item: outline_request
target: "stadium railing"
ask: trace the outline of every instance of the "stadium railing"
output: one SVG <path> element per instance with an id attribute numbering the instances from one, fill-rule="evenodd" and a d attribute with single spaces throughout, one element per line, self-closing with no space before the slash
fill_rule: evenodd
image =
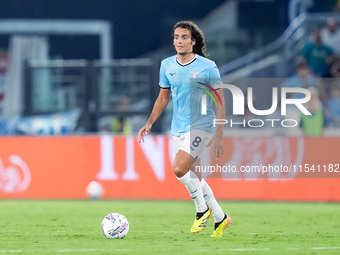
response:
<path id="1" fill-rule="evenodd" d="M 275 41 L 244 56 L 219 67 L 222 76 L 227 77 L 288 77 L 293 71 L 291 63 L 299 53 L 303 47 L 310 39 L 310 35 L 313 30 L 324 27 L 328 18 L 333 17 L 336 22 L 340 22 L 340 15 L 331 13 L 301 13 L 298 17 L 293 20 L 282 35 Z M 270 66 L 273 66 L 278 65 L 280 66 L 274 68 L 274 73 L 271 68 L 269 72 L 264 69 Z"/>
<path id="2" fill-rule="evenodd" d="M 116 59 L 114 60 L 98 60 L 94 61 L 78 60 L 46 60 L 42 61 L 34 60 L 28 61 L 26 67 L 25 84 L 25 108 L 24 115 L 27 116 L 52 113 L 57 112 L 75 109 L 80 109 L 82 113 L 79 121 L 78 130 L 85 132 L 97 132 L 99 120 L 104 117 L 111 116 L 115 116 L 119 119 L 125 116 L 130 116 L 142 115 L 150 112 L 155 97 L 157 92 L 153 88 L 155 73 L 154 64 L 151 59 Z"/>

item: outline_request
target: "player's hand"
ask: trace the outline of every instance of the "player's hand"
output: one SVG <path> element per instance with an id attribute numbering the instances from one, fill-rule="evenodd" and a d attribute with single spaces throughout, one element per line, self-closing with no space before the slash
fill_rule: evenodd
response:
<path id="1" fill-rule="evenodd" d="M 147 124 L 143 127 L 142 127 L 138 133 L 138 142 L 141 143 L 141 140 L 144 144 L 144 136 L 148 134 L 152 127 L 152 124 Z"/>
<path id="2" fill-rule="evenodd" d="M 215 134 L 208 144 L 207 147 L 213 145 L 213 157 L 217 159 L 219 158 L 219 156 L 223 155 L 223 136 Z"/>

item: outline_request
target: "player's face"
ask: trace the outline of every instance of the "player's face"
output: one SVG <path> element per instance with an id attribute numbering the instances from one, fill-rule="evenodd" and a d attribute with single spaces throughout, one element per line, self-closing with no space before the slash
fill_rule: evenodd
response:
<path id="1" fill-rule="evenodd" d="M 177 54 L 184 55 L 191 53 L 192 53 L 193 49 L 194 44 L 195 46 L 195 41 L 193 40 L 192 39 L 190 31 L 186 29 L 182 28 L 176 28 L 174 32 L 173 44 L 175 47 Z"/>

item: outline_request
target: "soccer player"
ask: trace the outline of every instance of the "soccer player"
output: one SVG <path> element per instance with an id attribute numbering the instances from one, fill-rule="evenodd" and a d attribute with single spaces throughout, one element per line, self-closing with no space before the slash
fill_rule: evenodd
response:
<path id="1" fill-rule="evenodd" d="M 216 158 L 223 154 L 223 125 L 217 125 L 215 132 L 212 121 L 215 117 L 215 114 L 209 105 L 207 107 L 207 115 L 197 114 L 190 116 L 190 90 L 191 78 L 201 80 L 201 79 L 208 80 L 210 86 L 214 87 L 214 82 L 221 83 L 220 75 L 215 63 L 206 58 L 206 46 L 203 33 L 196 24 L 190 21 L 181 21 L 174 25 L 172 36 L 173 38 L 173 44 L 177 54 L 163 60 L 160 69 L 160 91 L 150 116 L 145 126 L 141 128 L 138 134 L 138 138 L 139 142 L 144 141 L 144 136 L 149 133 L 153 124 L 159 117 L 169 102 L 171 93 L 173 104 L 173 115 L 171 127 L 171 133 L 173 136 L 175 146 L 176 154 L 173 164 L 173 170 L 179 181 L 183 183 L 189 192 L 196 206 L 196 217 L 191 228 L 191 233 L 197 233 L 205 229 L 208 220 L 212 214 L 215 220 L 215 225 L 213 233 L 210 237 L 222 237 L 224 230 L 228 227 L 231 222 L 231 218 L 222 209 L 216 200 L 210 187 L 201 176 L 201 173 L 192 171 L 193 167 L 202 151 L 207 147 L 213 145 L 213 156 Z M 220 119 L 224 119 L 225 113 L 223 89 L 218 89 L 217 92 L 221 99 L 222 105 L 216 104 L 216 118 Z"/>

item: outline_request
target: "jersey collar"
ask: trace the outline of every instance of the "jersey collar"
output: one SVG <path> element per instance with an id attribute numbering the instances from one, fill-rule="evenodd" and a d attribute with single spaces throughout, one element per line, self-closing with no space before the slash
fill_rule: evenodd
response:
<path id="1" fill-rule="evenodd" d="M 197 54 L 195 54 L 195 57 L 190 61 L 184 64 L 180 63 L 177 58 L 176 56 L 176 61 L 179 65 L 183 67 L 188 65 L 194 62 L 197 58 Z"/>

